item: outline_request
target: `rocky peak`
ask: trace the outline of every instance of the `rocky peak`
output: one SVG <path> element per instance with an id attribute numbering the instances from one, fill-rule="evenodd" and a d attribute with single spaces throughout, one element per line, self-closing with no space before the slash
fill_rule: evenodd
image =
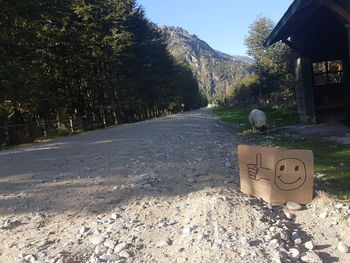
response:
<path id="1" fill-rule="evenodd" d="M 211 47 L 204 41 L 180 27 L 168 26 L 160 26 L 161 30 L 166 34 L 168 47 L 171 54 L 189 65 L 197 78 L 201 89 L 208 98 L 212 97 L 216 95 L 221 96 L 225 96 L 227 88 L 235 82 L 239 78 L 245 74 L 250 68 L 253 61 L 250 57 L 230 55 L 216 50 Z"/>

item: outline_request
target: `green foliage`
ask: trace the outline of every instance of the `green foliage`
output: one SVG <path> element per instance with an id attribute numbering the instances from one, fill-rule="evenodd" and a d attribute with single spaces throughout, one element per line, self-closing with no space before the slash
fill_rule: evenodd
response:
<path id="1" fill-rule="evenodd" d="M 254 73 L 251 73 L 236 81 L 233 86 L 229 89 L 227 94 L 229 97 L 228 102 L 225 104 L 229 104 L 229 106 L 238 106 L 253 105 L 258 103 L 258 101 L 257 96 L 254 95 L 258 93 L 260 87 L 260 83 L 258 75 Z"/>
<path id="2" fill-rule="evenodd" d="M 185 109 L 191 109 L 203 106 L 203 101 L 196 82 L 190 70 L 173 59 L 167 51 L 163 35 L 157 27 L 145 18 L 144 11 L 136 4 L 135 0 L 66 0 L 56 1 L 40 0 L 14 1 L 4 0 L 0 12 L 0 91 L 0 127 L 5 124 L 28 123 L 41 123 L 46 120 L 78 120 L 86 115 L 87 122 L 98 122 L 100 126 L 124 122 L 135 121 L 182 110 L 182 103 Z M 16 143 L 15 138 L 13 142 L 6 141 L 7 144 Z"/>
<path id="3" fill-rule="evenodd" d="M 243 79 L 235 83 L 229 90 L 229 98 L 225 101 L 230 105 L 258 105 L 263 106 L 267 105 L 276 106 L 283 106 L 294 103 L 294 70 L 293 55 L 291 49 L 287 46 L 281 43 L 277 43 L 268 48 L 264 48 L 264 43 L 273 28 L 274 24 L 270 19 L 260 16 L 252 24 L 249 29 L 248 36 L 245 40 L 249 55 L 253 57 L 255 61 L 254 67 L 254 80 L 252 75 L 244 76 Z"/>

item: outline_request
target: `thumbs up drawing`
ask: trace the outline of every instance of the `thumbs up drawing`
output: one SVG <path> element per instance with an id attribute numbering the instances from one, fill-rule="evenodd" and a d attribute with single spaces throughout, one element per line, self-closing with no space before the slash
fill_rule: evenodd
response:
<path id="1" fill-rule="evenodd" d="M 259 153 L 257 153 L 256 158 L 256 163 L 252 164 L 247 164 L 248 172 L 248 177 L 253 180 L 257 180 L 258 181 L 262 179 L 269 180 L 271 180 L 270 179 L 263 177 L 259 174 L 259 171 L 264 170 L 272 170 L 267 168 L 266 168 L 262 166 L 262 155 Z"/>

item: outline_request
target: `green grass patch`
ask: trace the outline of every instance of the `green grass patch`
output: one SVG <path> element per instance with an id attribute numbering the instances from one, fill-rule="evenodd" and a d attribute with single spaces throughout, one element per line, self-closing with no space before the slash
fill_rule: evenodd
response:
<path id="1" fill-rule="evenodd" d="M 282 134 L 276 133 L 272 130 L 268 137 L 251 133 L 251 127 L 248 120 L 250 109 L 224 109 L 220 108 L 213 111 L 222 120 L 234 124 L 242 132 L 251 138 L 253 138 L 258 144 L 265 145 L 272 145 L 290 149 L 307 149 L 313 151 L 315 159 L 315 171 L 327 175 L 327 181 L 331 183 L 334 193 L 339 199 L 350 200 L 350 145 L 346 145 L 328 141 L 312 139 L 313 140 L 305 140 L 286 137 Z M 291 125 L 298 123 L 298 116 L 293 113 L 288 113 L 288 111 L 282 111 L 278 109 L 265 108 L 263 109 L 267 115 L 269 128 L 273 128 L 282 126 Z"/>
<path id="2" fill-rule="evenodd" d="M 243 108 L 245 109 L 227 108 L 217 108 L 213 110 L 216 115 L 222 120 L 226 122 L 233 123 L 241 132 L 248 133 L 251 131 L 251 126 L 248 120 L 249 113 L 253 109 L 249 109 Z M 268 124 L 269 128 L 274 128 L 289 125 L 298 124 L 298 115 L 292 111 L 284 110 L 277 108 L 271 108 L 265 107 L 267 108 L 260 108 L 267 114 Z"/>

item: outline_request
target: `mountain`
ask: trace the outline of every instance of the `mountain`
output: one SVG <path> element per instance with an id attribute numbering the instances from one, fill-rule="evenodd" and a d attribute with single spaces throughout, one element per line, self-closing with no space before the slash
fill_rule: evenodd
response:
<path id="1" fill-rule="evenodd" d="M 213 49 L 204 41 L 198 38 L 198 36 L 189 34 L 187 31 L 179 27 L 167 26 L 160 26 L 161 29 L 167 37 L 168 49 L 173 56 L 183 61 L 189 65 L 196 76 L 199 83 L 200 88 L 207 97 L 211 98 L 215 96 L 224 96 L 228 87 L 245 74 L 250 71 L 253 60 L 248 57 L 227 54 Z"/>

